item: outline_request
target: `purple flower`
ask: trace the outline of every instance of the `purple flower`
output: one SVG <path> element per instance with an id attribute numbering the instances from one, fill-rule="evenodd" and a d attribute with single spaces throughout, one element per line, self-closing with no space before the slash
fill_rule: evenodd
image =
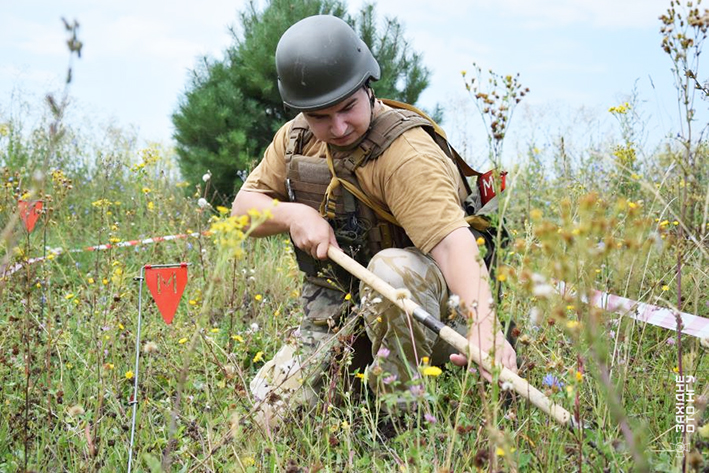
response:
<path id="1" fill-rule="evenodd" d="M 377 357 L 382 358 L 386 358 L 389 356 L 390 352 L 390 350 L 385 347 L 382 346 L 378 351 L 376 355 Z"/>
<path id="2" fill-rule="evenodd" d="M 550 374 L 547 374 L 543 379 L 542 384 L 549 387 L 555 390 L 559 390 L 564 387 L 564 383 L 554 376 Z"/>
<path id="3" fill-rule="evenodd" d="M 435 424 L 437 421 L 437 419 L 431 414 L 427 413 L 423 415 L 425 416 L 424 417 L 427 422 L 431 424 Z"/>
<path id="4" fill-rule="evenodd" d="M 386 385 L 387 385 L 391 384 L 397 380 L 397 375 L 393 374 L 395 375 L 390 375 L 382 379 L 382 382 Z"/>

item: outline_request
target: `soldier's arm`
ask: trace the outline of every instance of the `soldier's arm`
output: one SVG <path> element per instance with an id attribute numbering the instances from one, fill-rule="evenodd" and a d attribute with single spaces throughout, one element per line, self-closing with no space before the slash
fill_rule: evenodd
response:
<path id="1" fill-rule="evenodd" d="M 486 352 L 491 352 L 495 346 L 495 359 L 511 370 L 516 371 L 516 358 L 514 350 L 506 340 L 501 331 L 494 329 L 494 311 L 491 306 L 492 294 L 489 284 L 487 271 L 478 261 L 478 248 L 472 233 L 466 228 L 461 227 L 451 232 L 438 243 L 431 251 L 431 255 L 435 260 L 442 272 L 451 293 L 456 294 L 472 313 L 474 318 L 469 335 L 472 342 Z M 467 360 L 461 355 L 452 355 L 450 360 L 456 364 L 464 364 Z M 489 373 L 484 373 L 486 378 L 490 379 Z"/>

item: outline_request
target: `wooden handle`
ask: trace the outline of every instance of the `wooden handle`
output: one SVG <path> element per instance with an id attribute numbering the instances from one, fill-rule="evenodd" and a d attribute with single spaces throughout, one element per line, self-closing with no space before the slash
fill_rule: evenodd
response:
<path id="1" fill-rule="evenodd" d="M 490 356 L 465 337 L 458 333 L 450 327 L 442 324 L 411 299 L 400 297 L 400 292 L 368 270 L 337 248 L 330 246 L 328 250 L 328 257 L 363 282 L 406 312 L 433 330 L 448 343 L 490 373 L 495 365 L 500 371 L 499 380 L 512 384 L 514 390 L 559 423 L 565 426 L 573 427 L 572 417 L 570 413 L 562 407 L 554 403 L 540 391 L 523 378 L 500 364 L 496 364 Z"/>

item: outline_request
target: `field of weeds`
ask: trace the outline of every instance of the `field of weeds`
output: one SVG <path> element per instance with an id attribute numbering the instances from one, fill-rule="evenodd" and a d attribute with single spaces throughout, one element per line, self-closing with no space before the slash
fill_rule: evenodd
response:
<path id="1" fill-rule="evenodd" d="M 386 398 L 374 398 L 355 381 L 368 373 L 350 369 L 351 350 L 341 348 L 330 369 L 321 399 L 313 408 L 289 411 L 279 430 L 266 432 L 254 426 L 249 381 L 298 325 L 302 312 L 298 302 L 301 278 L 287 235 L 251 240 L 244 228 L 269 217 L 255 212 L 243 217 L 229 217 L 229 203 L 211 192 L 209 171 L 197 186 L 181 181 L 171 150 L 158 146 L 137 147 L 135 140 L 112 129 L 97 140 L 62 122 L 66 101 L 61 97 L 50 98 L 46 122 L 28 130 L 19 116 L 0 116 L 0 277 L 0 471 L 125 471 L 128 465 L 135 377 L 139 379 L 132 464 L 136 471 L 680 471 L 706 471 L 709 434 L 705 413 L 709 394 L 708 340 L 641 322 L 587 303 L 597 290 L 677 311 L 709 318 L 709 147 L 703 126 L 692 119 L 694 96 L 707 98 L 700 82 L 688 81 L 686 58 L 699 55 L 699 45 L 674 41 L 670 31 L 666 45 L 680 79 L 679 102 L 685 114 L 681 133 L 652 150 L 637 149 L 633 103 L 609 104 L 609 113 L 617 119 L 622 141 L 568 156 L 563 140 L 541 150 L 533 142 L 509 172 L 500 212 L 512 237 L 501 252 L 494 284 L 503 290 L 497 309 L 502 324 L 515 321 L 522 376 L 589 428 L 569 431 L 504 386 L 484 382 L 476 368 L 432 370 L 422 358 L 421 375 L 408 389 L 417 407 L 384 435 L 381 423 Z M 145 265 L 188 263 L 188 280 L 173 322 L 166 325 L 140 278 Z M 486 103 L 495 93 L 469 88 L 485 119 L 508 118 L 520 88 L 514 79 L 499 77 L 500 102 Z M 33 232 L 26 230 L 17 202 L 43 202 Z M 490 128 L 491 160 L 498 159 L 506 129 Z M 134 369 L 139 311 L 142 319 L 139 370 Z M 564 281 L 574 292 L 557 291 L 557 281 Z"/>

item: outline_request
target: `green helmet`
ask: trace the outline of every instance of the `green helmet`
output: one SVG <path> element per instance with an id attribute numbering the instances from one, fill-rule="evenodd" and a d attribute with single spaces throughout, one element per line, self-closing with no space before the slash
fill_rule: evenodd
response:
<path id="1" fill-rule="evenodd" d="M 346 22 L 337 17 L 329 15 L 316 15 L 304 19 L 291 26 L 281 37 L 276 50 L 276 63 L 279 91 L 284 105 L 298 111 L 311 111 L 327 108 L 345 99 L 355 92 L 369 80 L 378 80 L 380 76 L 380 67 L 367 46 Z"/>

